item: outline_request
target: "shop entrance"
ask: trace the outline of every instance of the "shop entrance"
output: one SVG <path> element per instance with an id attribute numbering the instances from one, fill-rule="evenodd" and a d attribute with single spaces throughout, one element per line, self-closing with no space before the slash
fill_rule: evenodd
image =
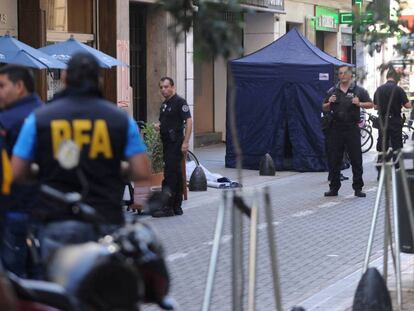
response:
<path id="1" fill-rule="evenodd" d="M 132 100 L 134 120 L 147 121 L 147 93 L 146 89 L 147 83 L 147 76 L 146 72 L 147 68 L 146 41 L 146 26 L 147 6 L 139 3 L 131 3 L 130 6 L 130 81 L 133 92 Z"/>

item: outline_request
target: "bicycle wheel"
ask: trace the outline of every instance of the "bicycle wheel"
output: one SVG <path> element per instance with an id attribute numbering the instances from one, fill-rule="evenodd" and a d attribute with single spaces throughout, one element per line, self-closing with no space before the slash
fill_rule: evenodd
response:
<path id="1" fill-rule="evenodd" d="M 406 124 L 402 126 L 403 143 L 404 143 L 409 139 L 414 140 L 414 128 Z"/>
<path id="2" fill-rule="evenodd" d="M 364 128 L 360 128 L 361 142 L 361 149 L 362 153 L 366 153 L 367 152 L 372 148 L 373 144 L 373 137 L 372 135 L 368 130 Z"/>

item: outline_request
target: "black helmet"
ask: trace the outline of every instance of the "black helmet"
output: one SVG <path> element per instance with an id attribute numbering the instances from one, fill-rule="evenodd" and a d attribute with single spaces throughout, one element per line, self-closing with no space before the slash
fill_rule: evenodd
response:
<path id="1" fill-rule="evenodd" d="M 118 230 L 113 235 L 113 242 L 120 247 L 120 251 L 125 257 L 133 259 L 135 267 L 143 278 L 144 288 L 144 292 L 143 300 L 147 302 L 154 302 L 161 305 L 165 303 L 170 285 L 170 278 L 164 258 L 164 252 L 162 246 L 153 229 L 149 225 L 138 222 L 133 224 L 129 224 Z"/>
<path id="2" fill-rule="evenodd" d="M 63 286 L 67 292 L 77 297 L 84 304 L 94 309 L 103 310 L 134 310 L 142 294 L 143 286 L 138 271 L 127 262 L 124 257 L 119 255 L 114 249 L 94 242 L 64 247 L 58 250 L 48 266 L 48 276 L 50 280 Z"/>

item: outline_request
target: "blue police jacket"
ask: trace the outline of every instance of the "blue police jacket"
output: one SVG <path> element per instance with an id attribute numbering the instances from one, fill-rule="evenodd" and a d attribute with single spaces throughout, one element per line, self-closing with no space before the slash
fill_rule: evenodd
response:
<path id="1" fill-rule="evenodd" d="M 1 134 L 4 139 L 4 146 L 9 156 L 11 156 L 13 147 L 25 120 L 31 112 L 43 105 L 43 103 L 37 95 L 32 94 L 23 98 L 22 98 L 0 113 L 0 124 Z M 9 196 L 1 201 L 3 206 L 2 207 L 3 211 L 7 211 L 12 217 L 21 217 L 14 214 L 24 213 L 28 212 L 32 207 L 36 200 L 38 191 L 37 186 L 29 185 L 21 185 L 13 184 L 11 187 L 11 191 Z"/>

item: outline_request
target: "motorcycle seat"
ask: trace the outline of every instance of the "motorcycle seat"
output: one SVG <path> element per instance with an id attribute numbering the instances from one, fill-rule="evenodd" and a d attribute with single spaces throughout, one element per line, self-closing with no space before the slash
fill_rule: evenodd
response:
<path id="1" fill-rule="evenodd" d="M 24 300 L 32 301 L 44 304 L 57 309 L 64 311 L 74 311 L 79 309 L 76 306 L 76 301 L 70 297 L 63 287 L 57 284 L 49 282 L 43 281 L 23 279 L 9 272 L 8 277 L 15 291 L 16 295 L 19 299 Z"/>

